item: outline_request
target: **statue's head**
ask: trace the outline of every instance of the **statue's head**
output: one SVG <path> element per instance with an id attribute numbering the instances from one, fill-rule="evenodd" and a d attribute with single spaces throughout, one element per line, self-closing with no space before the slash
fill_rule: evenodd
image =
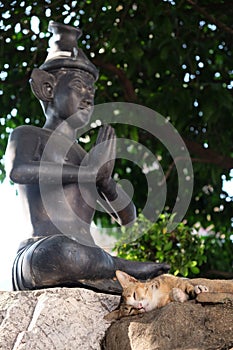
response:
<path id="1" fill-rule="evenodd" d="M 80 48 L 78 48 L 77 41 L 82 34 L 80 29 L 58 23 L 51 21 L 48 30 L 54 34 L 50 41 L 50 49 L 47 57 L 45 61 L 39 68 L 32 71 L 30 83 L 33 92 L 40 101 L 43 107 L 44 112 L 47 118 L 56 117 L 65 120 L 74 115 L 78 118 L 84 119 L 77 124 L 80 127 L 88 122 L 90 117 L 90 110 L 94 103 L 94 84 L 98 77 L 98 71 L 95 66 L 91 63 Z"/>

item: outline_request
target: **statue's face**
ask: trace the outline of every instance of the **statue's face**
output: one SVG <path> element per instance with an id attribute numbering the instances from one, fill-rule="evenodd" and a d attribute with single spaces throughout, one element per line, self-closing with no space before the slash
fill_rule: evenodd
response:
<path id="1" fill-rule="evenodd" d="M 70 71 L 65 71 L 60 74 L 55 87 L 54 92 L 54 96 L 52 105 L 53 111 L 57 117 L 66 121 L 76 128 L 79 128 L 85 125 L 89 122 L 92 110 L 94 103 L 94 78 L 89 74 L 85 72 L 78 70 L 74 70 Z"/>

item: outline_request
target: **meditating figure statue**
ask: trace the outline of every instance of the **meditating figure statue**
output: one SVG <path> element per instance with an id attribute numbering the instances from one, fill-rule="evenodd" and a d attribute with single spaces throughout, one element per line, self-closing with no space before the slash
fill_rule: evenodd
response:
<path id="1" fill-rule="evenodd" d="M 168 271 L 169 265 L 160 263 L 130 261 L 112 256 L 104 250 L 96 245 L 91 235 L 90 228 L 96 208 L 97 198 L 110 212 L 115 210 L 123 225 L 131 225 L 135 220 L 136 215 L 134 205 L 128 196 L 112 177 L 115 160 L 116 140 L 114 129 L 106 125 L 100 128 L 95 145 L 88 154 L 77 141 L 77 130 L 88 124 L 93 110 L 94 84 L 98 77 L 98 71 L 77 45 L 77 41 L 81 34 L 80 29 L 50 21 L 49 31 L 53 33 L 54 42 L 50 44 L 50 51 L 44 63 L 38 68 L 33 69 L 30 82 L 33 93 L 40 100 L 46 119 L 42 128 L 31 125 L 23 125 L 14 129 L 9 139 L 6 155 L 8 172 L 12 181 L 18 184 L 18 189 L 26 218 L 30 222 L 31 230 L 29 237 L 20 244 L 13 266 L 13 290 L 22 290 L 61 286 L 79 286 L 104 292 L 121 293 L 121 287 L 115 278 L 115 270 L 121 270 L 139 279 L 148 279 Z"/>

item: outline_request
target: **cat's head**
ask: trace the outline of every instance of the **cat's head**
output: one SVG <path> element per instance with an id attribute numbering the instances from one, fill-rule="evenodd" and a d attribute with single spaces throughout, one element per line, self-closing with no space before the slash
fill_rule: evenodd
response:
<path id="1" fill-rule="evenodd" d="M 124 303 L 133 307 L 143 312 L 150 311 L 156 307 L 155 302 L 155 295 L 158 294 L 158 289 L 160 285 L 160 281 L 153 280 L 153 282 L 148 281 L 146 282 L 140 282 L 135 278 L 122 271 L 118 270 L 116 272 L 116 276 L 123 289 L 122 295 Z"/>

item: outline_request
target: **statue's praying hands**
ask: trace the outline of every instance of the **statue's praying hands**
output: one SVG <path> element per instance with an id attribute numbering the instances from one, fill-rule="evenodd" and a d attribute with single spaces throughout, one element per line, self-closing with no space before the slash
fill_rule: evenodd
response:
<path id="1" fill-rule="evenodd" d="M 94 168 L 94 173 L 96 173 L 96 182 L 100 189 L 105 188 L 109 183 L 111 179 L 114 167 L 116 155 L 116 138 L 114 129 L 110 125 L 106 125 L 101 127 L 98 133 L 95 145 L 90 151 L 87 157 L 87 164 L 91 169 Z"/>

